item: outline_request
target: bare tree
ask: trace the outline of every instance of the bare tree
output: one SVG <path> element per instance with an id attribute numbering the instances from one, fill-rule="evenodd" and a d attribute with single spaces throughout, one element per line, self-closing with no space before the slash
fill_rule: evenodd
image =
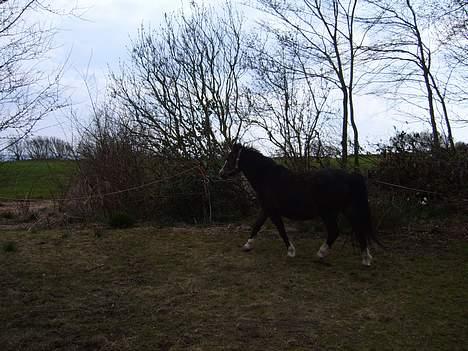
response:
<path id="1" fill-rule="evenodd" d="M 451 0 L 449 1 L 443 1 L 441 5 L 437 9 L 437 13 L 436 18 L 442 21 L 437 24 L 443 24 L 443 30 L 440 38 L 443 44 L 446 44 L 449 53 L 449 57 L 453 63 L 463 66 L 465 70 L 465 79 L 467 78 L 466 73 L 468 70 L 468 0 Z"/>
<path id="2" fill-rule="evenodd" d="M 8 0 L 0 2 L 0 138 L 4 140 L 0 147 L 1 151 L 30 132 L 37 122 L 49 113 L 61 107 L 63 103 L 60 101 L 59 90 L 59 80 L 62 73 L 62 69 L 47 73 L 43 71 L 41 60 L 53 47 L 52 41 L 56 30 L 45 26 L 39 22 L 39 14 L 44 13 L 50 13 L 55 11 L 47 1 L 31 0 Z M 15 134 L 15 139 L 7 135 Z"/>
<path id="3" fill-rule="evenodd" d="M 354 98 L 357 79 L 355 67 L 360 50 L 367 33 L 366 28 L 356 33 L 356 21 L 358 5 L 358 0 L 329 0 L 325 1 L 319 0 L 288 1 L 280 2 L 269 0 L 257 0 L 262 6 L 262 10 L 270 14 L 281 23 L 280 27 L 271 24 L 266 26 L 285 42 L 290 42 L 291 46 L 302 51 L 302 56 L 308 56 L 311 62 L 315 62 L 314 66 L 307 67 L 306 74 L 310 76 L 326 76 L 333 85 L 341 92 L 342 118 L 341 138 L 342 160 L 343 166 L 347 165 L 348 151 L 348 123 L 352 125 L 354 145 L 354 162 L 357 167 L 359 163 L 359 135 L 354 110 Z M 290 35 L 283 35 L 284 27 Z M 297 38 L 302 45 L 297 46 Z"/>
<path id="4" fill-rule="evenodd" d="M 50 154 L 51 158 L 56 159 L 71 159 L 73 158 L 75 153 L 74 152 L 72 145 L 68 142 L 59 138 L 55 137 L 49 137 L 50 143 Z"/>
<path id="5" fill-rule="evenodd" d="M 39 160 L 54 159 L 62 159 L 62 160 L 74 158 L 74 151 L 72 145 L 66 141 L 56 137 L 49 137 L 40 136 L 32 138 L 28 137 L 18 140 L 13 140 L 10 144 L 6 151 L 10 157 L 17 161 L 27 159 L 35 159 Z"/>
<path id="6" fill-rule="evenodd" d="M 121 73 L 112 73 L 112 95 L 124 108 L 123 114 L 136 123 L 134 130 L 146 139 L 152 147 L 163 153 L 187 157 L 215 157 L 221 153 L 225 143 L 230 143 L 240 137 L 246 114 L 243 104 L 240 82 L 244 69 L 241 64 L 244 55 L 242 41 L 242 21 L 229 6 L 223 13 L 192 4 L 191 15 L 167 16 L 164 24 L 158 31 L 142 27 L 137 38 L 132 44 L 130 63 L 122 65 Z"/>
<path id="7" fill-rule="evenodd" d="M 450 145 L 454 149 L 453 139 L 446 101 L 446 95 L 441 81 L 438 77 L 440 69 L 437 64 L 436 54 L 437 49 L 430 45 L 430 23 L 432 19 L 432 8 L 423 2 L 415 0 L 383 1 L 367 0 L 377 14 L 371 20 L 376 30 L 373 44 L 367 48 L 372 54 L 371 58 L 374 62 L 378 60 L 384 63 L 379 73 L 383 77 L 383 81 L 387 86 L 394 85 L 398 91 L 398 97 L 402 99 L 408 104 L 426 110 L 428 115 L 425 120 L 429 122 L 432 129 L 434 151 L 438 150 L 441 144 L 439 128 L 437 121 L 437 108 L 439 103 L 442 109 L 442 116 L 446 126 Z M 425 99 L 425 107 L 419 105 L 418 99 L 422 92 Z"/>
<path id="8" fill-rule="evenodd" d="M 18 140 L 15 139 L 9 142 L 9 147 L 5 150 L 7 154 L 11 157 L 16 161 L 24 160 L 26 156 L 26 142 L 24 139 Z"/>
<path id="9" fill-rule="evenodd" d="M 330 91 L 329 84 L 326 79 L 318 77 L 313 78 L 303 74 L 306 63 L 296 52 L 294 56 L 279 43 L 277 49 L 259 50 L 253 47 L 250 65 L 254 74 L 252 88 L 249 95 L 251 107 L 254 113 L 252 123 L 261 128 L 279 153 L 291 167 L 301 171 L 308 170 L 312 167 L 311 158 L 320 156 L 322 143 L 319 135 L 331 114 L 328 98 Z"/>
<path id="10" fill-rule="evenodd" d="M 444 58 L 450 67 L 448 76 L 446 82 L 438 96 L 443 95 L 445 99 L 455 105 L 466 105 L 468 102 L 468 90 L 466 82 L 468 79 L 468 0 L 451 0 L 441 2 L 438 7 L 434 9 L 434 24 L 439 30 L 437 31 L 439 42 L 444 54 Z M 466 116 L 456 118 L 460 122 L 468 122 Z M 443 106 L 444 112 L 447 107 L 445 103 Z M 450 128 L 446 133 L 450 136 Z M 448 83 L 450 83 L 450 89 L 447 88 Z M 444 116 L 448 117 L 448 113 L 444 113 Z M 455 149 L 455 145 L 451 145 Z"/>
<path id="11" fill-rule="evenodd" d="M 25 142 L 27 157 L 33 160 L 46 160 L 51 158 L 51 144 L 49 138 L 38 136 L 40 137 L 35 137 L 30 139 L 26 139 Z"/>

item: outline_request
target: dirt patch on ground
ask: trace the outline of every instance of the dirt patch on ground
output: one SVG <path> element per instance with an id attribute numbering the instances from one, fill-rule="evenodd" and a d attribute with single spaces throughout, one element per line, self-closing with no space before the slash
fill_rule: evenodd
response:
<path id="1" fill-rule="evenodd" d="M 392 350 L 396 349 L 461 350 L 468 342 L 468 329 L 463 307 L 468 299 L 467 269 L 468 249 L 466 241 L 458 239 L 442 240 L 427 246 L 420 239 L 414 239 L 410 245 L 402 243 L 396 234 L 384 238 L 389 249 L 374 251 L 375 263 L 368 269 L 361 267 L 358 251 L 347 241 L 339 240 L 325 264 L 318 262 L 314 256 L 322 240 L 291 232 L 298 253 L 294 259 L 288 258 L 282 242 L 271 231 L 260 233 L 255 249 L 248 254 L 239 250 L 248 235 L 248 226 L 221 226 L 206 228 L 179 227 L 175 228 L 144 227 L 127 230 L 61 230 L 32 232 L 18 231 L 5 231 L 0 234 L 0 244 L 12 243 L 11 249 L 0 251 L 0 344 L 3 350 L 328 350 Z"/>
<path id="2" fill-rule="evenodd" d="M 47 200 L 33 200 L 29 201 L 16 201 L 0 202 L 0 230 L 26 230 L 31 231 L 58 228 L 69 225 L 71 222 L 82 221 L 82 219 L 71 215 L 61 210 L 61 204 L 55 201 Z"/>

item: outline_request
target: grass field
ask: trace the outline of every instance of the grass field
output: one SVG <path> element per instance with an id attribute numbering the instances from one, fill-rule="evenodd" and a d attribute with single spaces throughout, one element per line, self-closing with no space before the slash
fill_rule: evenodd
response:
<path id="1" fill-rule="evenodd" d="M 25 161 L 9 162 L 0 163 L 0 197 L 7 198 L 23 199 L 27 197 L 32 198 L 52 198 L 60 195 L 67 189 L 70 184 L 70 179 L 76 169 L 76 163 L 72 161 L 56 160 L 42 161 L 29 160 Z"/>
<path id="2" fill-rule="evenodd" d="M 127 230 L 90 230 L 29 232 L 5 231 L 0 234 L 0 311 L 0 344 L 3 350 L 347 350 L 465 350 L 468 343 L 468 329 L 466 304 L 468 300 L 468 244 L 464 239 L 436 240 L 423 234 L 406 242 L 401 242 L 401 237 L 383 238 L 389 247 L 386 251 L 377 250 L 373 267 L 361 267 L 359 256 L 350 243 L 338 242 L 326 264 L 316 262 L 315 253 L 322 242 L 318 236 L 311 237 L 297 232 L 291 235 L 297 248 L 297 257 L 288 258 L 281 242 L 272 231 L 261 232 L 254 251 L 246 254 L 239 249 L 247 237 L 246 229 L 234 227 L 190 228 L 165 228 L 144 227 Z"/>

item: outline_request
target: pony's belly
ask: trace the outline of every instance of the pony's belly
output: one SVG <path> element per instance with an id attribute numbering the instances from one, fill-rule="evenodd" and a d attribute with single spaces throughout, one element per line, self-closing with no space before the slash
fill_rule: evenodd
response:
<path id="1" fill-rule="evenodd" d="M 305 220 L 312 219 L 317 216 L 317 212 L 315 207 L 311 206 L 304 206 L 302 207 L 294 207 L 282 208 L 280 211 L 281 215 L 290 219 L 295 220 Z"/>
<path id="2" fill-rule="evenodd" d="M 261 205 L 266 211 L 272 213 L 294 220 L 306 220 L 311 219 L 317 216 L 318 212 L 316 203 L 310 200 L 311 196 L 306 196 L 303 194 L 296 194 L 293 192 L 288 192 L 286 193 L 274 194 L 278 196 L 265 196 L 260 198 Z"/>
<path id="3" fill-rule="evenodd" d="M 312 219 L 316 217 L 316 214 L 307 213 L 309 214 L 303 213 L 295 213 L 293 214 L 283 214 L 283 216 L 289 219 L 294 220 L 308 220 Z"/>

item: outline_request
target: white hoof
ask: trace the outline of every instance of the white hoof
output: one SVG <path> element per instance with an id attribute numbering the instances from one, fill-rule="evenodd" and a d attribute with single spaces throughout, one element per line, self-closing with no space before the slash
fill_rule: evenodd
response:
<path id="1" fill-rule="evenodd" d="M 365 266 L 371 266 L 372 258 L 371 254 L 370 253 L 368 248 L 365 249 L 367 250 L 362 251 L 361 255 L 362 259 L 362 264 Z"/>
<path id="2" fill-rule="evenodd" d="M 317 256 L 321 259 L 322 259 L 329 255 L 330 248 L 329 247 L 327 243 L 322 244 L 322 245 L 317 253 Z"/>
<path id="3" fill-rule="evenodd" d="M 288 255 L 290 257 L 295 257 L 296 251 L 294 246 L 291 242 L 290 245 L 288 248 L 287 256 Z"/>
<path id="4" fill-rule="evenodd" d="M 248 239 L 248 240 L 243 246 L 243 251 L 251 251 L 253 249 L 253 245 L 254 239 Z"/>

